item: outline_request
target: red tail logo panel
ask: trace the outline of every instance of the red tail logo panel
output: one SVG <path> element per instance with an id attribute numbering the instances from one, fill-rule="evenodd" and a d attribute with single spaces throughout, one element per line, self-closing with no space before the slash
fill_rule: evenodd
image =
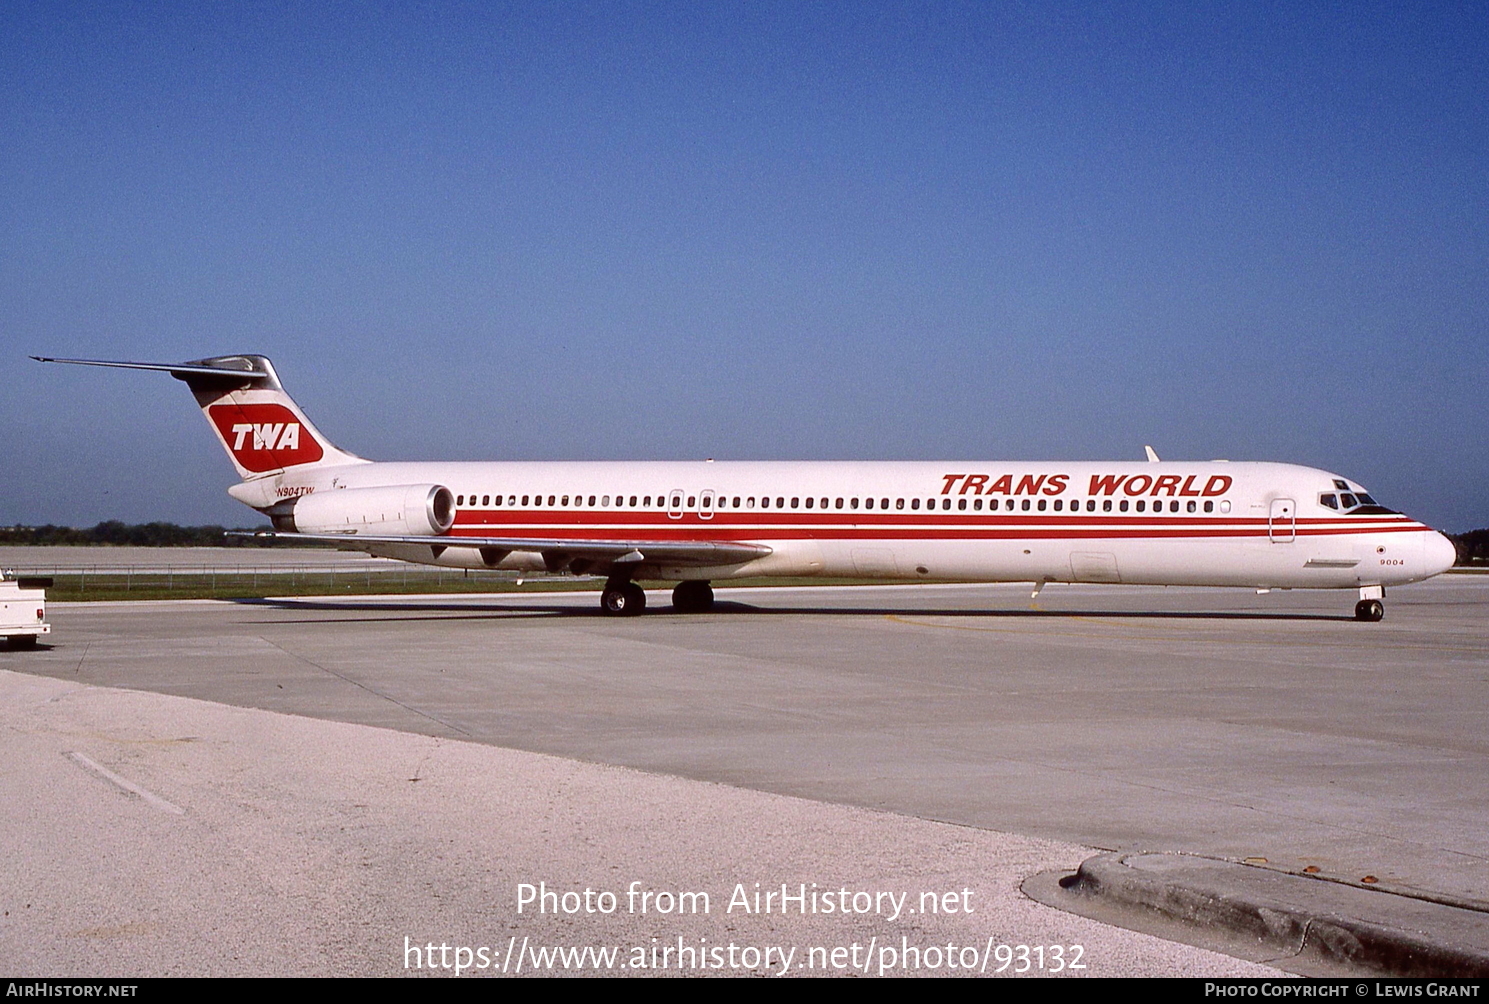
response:
<path id="1" fill-rule="evenodd" d="M 280 404 L 244 404 L 223 403 L 211 405 L 208 409 L 209 417 L 239 464 L 248 471 L 258 473 L 319 461 L 324 455 L 323 449 L 292 411 Z"/>

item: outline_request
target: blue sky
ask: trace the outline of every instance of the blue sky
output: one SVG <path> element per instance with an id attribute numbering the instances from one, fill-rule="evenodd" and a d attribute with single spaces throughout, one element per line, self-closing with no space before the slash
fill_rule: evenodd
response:
<path id="1" fill-rule="evenodd" d="M 1369 485 L 1383 501 L 1448 530 L 1489 525 L 1488 413 L 1482 388 L 1489 348 L 1489 8 L 1481 4 L 233 4 L 10 4 L 0 15 L 0 523 L 250 522 L 256 517 L 223 494 L 234 476 L 182 386 L 164 376 L 39 366 L 27 353 L 174 361 L 245 350 L 272 356 L 290 392 L 337 444 L 374 459 L 1138 459 L 1149 442 L 1167 459 L 1277 459 L 1333 469 Z"/>

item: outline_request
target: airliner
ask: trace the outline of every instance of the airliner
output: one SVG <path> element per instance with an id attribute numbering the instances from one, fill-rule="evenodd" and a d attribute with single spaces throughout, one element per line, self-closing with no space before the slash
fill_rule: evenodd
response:
<path id="1" fill-rule="evenodd" d="M 318 431 L 284 390 L 269 359 L 260 355 L 229 355 L 176 364 L 32 357 L 39 361 L 167 372 L 187 384 L 242 479 L 228 494 L 271 519 L 271 537 L 322 542 L 408 562 L 472 569 L 542 570 L 606 577 L 599 606 L 608 615 L 639 615 L 647 599 L 635 580 L 674 580 L 673 609 L 697 613 L 713 607 L 712 581 L 759 576 L 792 576 L 1032 582 L 1035 596 L 1049 582 L 1358 590 L 1357 620 L 1380 621 L 1385 587 L 1424 580 L 1452 566 L 1455 547 L 1442 534 L 1380 504 L 1357 483 L 1329 472 L 1282 463 L 1162 462 L 1149 446 L 1147 462 L 372 462 L 337 448 Z"/>

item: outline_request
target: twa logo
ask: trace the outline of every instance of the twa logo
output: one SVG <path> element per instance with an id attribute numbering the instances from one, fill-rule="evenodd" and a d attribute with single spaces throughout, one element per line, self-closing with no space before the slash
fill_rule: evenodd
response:
<path id="1" fill-rule="evenodd" d="M 208 408 L 209 418 L 238 464 L 250 472 L 258 473 L 319 461 L 325 452 L 314 437 L 303 429 L 302 423 L 288 408 L 278 404 L 218 404 Z"/>
<path id="2" fill-rule="evenodd" d="M 236 435 L 231 449 L 236 452 L 243 449 L 247 435 L 251 433 L 253 437 L 253 450 L 274 449 L 298 449 L 300 424 L 296 423 L 261 424 L 237 423 L 232 426 L 232 432 Z"/>

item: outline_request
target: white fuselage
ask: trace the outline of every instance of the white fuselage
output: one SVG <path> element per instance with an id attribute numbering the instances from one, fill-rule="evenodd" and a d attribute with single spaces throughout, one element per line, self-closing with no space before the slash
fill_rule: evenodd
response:
<path id="1" fill-rule="evenodd" d="M 233 487 L 234 497 L 263 509 L 279 500 L 343 489 L 430 484 L 446 486 L 457 499 L 455 522 L 444 542 L 463 536 L 554 539 L 746 542 L 768 546 L 768 556 L 712 568 L 647 561 L 636 578 L 709 579 L 770 575 L 1243 586 L 1263 588 L 1348 588 L 1409 583 L 1441 572 L 1453 563 L 1452 542 L 1417 521 L 1370 505 L 1353 512 L 1324 505 L 1325 495 L 1362 494 L 1360 487 L 1321 470 L 1273 463 L 715 462 L 363 463 L 290 470 Z M 513 549 L 492 563 L 475 548 L 370 543 L 361 549 L 406 560 L 459 567 L 543 568 L 540 554 Z"/>

